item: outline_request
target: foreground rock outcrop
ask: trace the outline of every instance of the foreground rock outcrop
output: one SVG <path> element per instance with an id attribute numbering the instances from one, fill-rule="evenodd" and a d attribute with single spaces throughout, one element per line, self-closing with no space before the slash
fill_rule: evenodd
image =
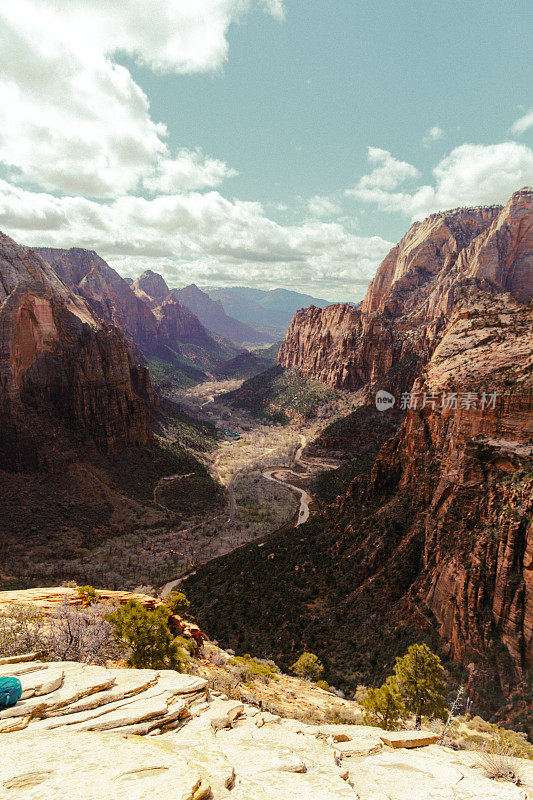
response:
<path id="1" fill-rule="evenodd" d="M 23 699 L 13 708 L 0 711 L 0 740 L 2 745 L 0 788 L 5 798 L 53 800 L 62 795 L 77 800 L 91 800 L 97 796 L 110 800 L 151 799 L 155 798 L 261 800 L 428 800 L 526 800 L 533 797 L 533 769 L 530 762 L 521 762 L 522 787 L 486 779 L 473 754 L 457 752 L 435 745 L 410 750 L 386 748 L 379 729 L 353 725 L 309 725 L 279 717 L 209 692 L 205 679 L 170 671 L 110 669 L 71 662 L 44 663 L 26 661 L 0 665 L 2 673 L 20 677 L 24 690 Z"/>

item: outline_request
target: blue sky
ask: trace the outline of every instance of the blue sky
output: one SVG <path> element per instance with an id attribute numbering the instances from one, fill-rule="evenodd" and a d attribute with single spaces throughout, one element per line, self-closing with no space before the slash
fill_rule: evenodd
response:
<path id="1" fill-rule="evenodd" d="M 124 275 L 134 276 L 147 267 L 161 271 L 171 284 L 284 286 L 333 299 L 360 299 L 380 260 L 414 220 L 449 206 L 505 202 L 514 190 L 533 182 L 532 11 L 530 0 L 472 2 L 403 0 L 369 3 L 334 0 L 195 0 L 109 1 L 105 6 L 96 0 L 21 0 L 20 5 L 2 11 L 0 97 L 8 119 L 0 136 L 0 226 L 20 242 L 61 246 L 79 245 L 96 249 Z"/>

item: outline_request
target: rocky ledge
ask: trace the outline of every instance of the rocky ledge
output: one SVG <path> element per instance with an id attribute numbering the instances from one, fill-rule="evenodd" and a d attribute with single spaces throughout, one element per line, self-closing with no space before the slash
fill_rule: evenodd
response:
<path id="1" fill-rule="evenodd" d="M 385 745 L 381 729 L 355 725 L 309 725 L 280 717 L 209 692 L 205 678 L 163 670 L 111 669 L 72 662 L 43 663 L 36 660 L 4 659 L 0 673 L 20 677 L 24 697 L 12 708 L 0 711 L 2 757 L 0 761 L 0 796 L 20 800 L 56 800 L 59 796 L 77 800 L 118 800 L 168 798 L 187 800 L 230 798 L 236 800 L 412 800 L 531 800 L 533 796 L 533 763 L 521 763 L 522 786 L 497 782 L 485 778 L 472 753 L 458 752 L 434 744 L 410 750 Z"/>

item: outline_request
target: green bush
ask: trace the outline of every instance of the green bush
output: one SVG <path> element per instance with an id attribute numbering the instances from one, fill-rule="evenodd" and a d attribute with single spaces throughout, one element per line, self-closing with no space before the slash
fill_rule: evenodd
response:
<path id="1" fill-rule="evenodd" d="M 190 604 L 186 596 L 183 592 L 173 591 L 166 598 L 165 602 L 173 614 L 182 615 L 187 611 L 190 606 Z"/>
<path id="2" fill-rule="evenodd" d="M 328 682 L 325 680 L 321 679 L 316 681 L 316 686 L 327 691 L 330 687 Z"/>
<path id="3" fill-rule="evenodd" d="M 231 658 L 231 663 L 238 668 L 239 676 L 240 680 L 244 682 L 248 682 L 255 679 L 259 679 L 265 682 L 277 676 L 278 672 L 271 664 L 252 657 L 248 654 L 238 657 Z"/>
<path id="4" fill-rule="evenodd" d="M 106 620 L 113 625 L 115 637 L 123 645 L 129 649 L 128 665 L 136 668 L 173 669 L 179 672 L 186 672 L 189 662 L 189 658 L 184 641 L 181 637 L 173 637 L 168 627 L 169 609 L 165 606 L 160 606 L 153 610 L 148 610 L 139 601 L 131 600 L 115 611 L 106 616 Z"/>
<path id="5" fill-rule="evenodd" d="M 303 652 L 299 658 L 290 668 L 296 675 L 306 680 L 315 681 L 319 680 L 324 671 L 323 665 L 315 654 L 308 652 Z"/>
<path id="6" fill-rule="evenodd" d="M 388 730 L 393 730 L 407 717 L 407 711 L 399 692 L 397 682 L 391 675 L 381 687 L 368 689 L 361 701 L 363 711 L 363 720 L 364 724 L 376 726 Z"/>
<path id="7" fill-rule="evenodd" d="M 99 596 L 94 587 L 89 585 L 77 587 L 78 596 L 88 605 L 94 602 L 98 602 Z"/>

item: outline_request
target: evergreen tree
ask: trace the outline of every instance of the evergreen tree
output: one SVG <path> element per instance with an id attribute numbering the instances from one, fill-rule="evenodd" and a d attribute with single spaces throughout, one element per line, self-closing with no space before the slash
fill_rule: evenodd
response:
<path id="1" fill-rule="evenodd" d="M 315 654 L 308 652 L 303 652 L 299 658 L 290 668 L 296 675 L 306 680 L 316 681 L 320 678 L 324 671 L 323 665 Z"/>
<path id="2" fill-rule="evenodd" d="M 168 627 L 169 610 L 167 606 L 160 606 L 153 610 L 149 610 L 141 603 L 135 600 L 131 600 L 105 617 L 113 626 L 116 639 L 130 650 L 128 665 L 137 668 L 170 669 L 185 673 L 188 665 L 188 655 L 181 639 L 173 637 Z"/>
<path id="3" fill-rule="evenodd" d="M 183 615 L 188 609 L 190 605 L 189 601 L 183 592 L 172 591 L 166 598 L 165 601 L 173 614 Z"/>
<path id="4" fill-rule="evenodd" d="M 426 644 L 414 644 L 409 647 L 405 656 L 396 658 L 396 664 L 394 670 L 394 677 L 401 697 L 409 713 L 415 715 L 415 728 L 420 730 L 422 717 L 446 719 L 447 711 L 445 696 L 446 686 L 443 678 L 444 672 L 442 665 L 438 656 L 433 653 Z"/>
<path id="5" fill-rule="evenodd" d="M 361 702 L 364 711 L 363 720 L 365 724 L 376 726 L 388 730 L 393 730 L 397 727 L 399 722 L 405 719 L 407 715 L 407 711 L 398 690 L 398 686 L 394 677 L 390 675 L 386 682 L 379 688 L 369 688 Z"/>

